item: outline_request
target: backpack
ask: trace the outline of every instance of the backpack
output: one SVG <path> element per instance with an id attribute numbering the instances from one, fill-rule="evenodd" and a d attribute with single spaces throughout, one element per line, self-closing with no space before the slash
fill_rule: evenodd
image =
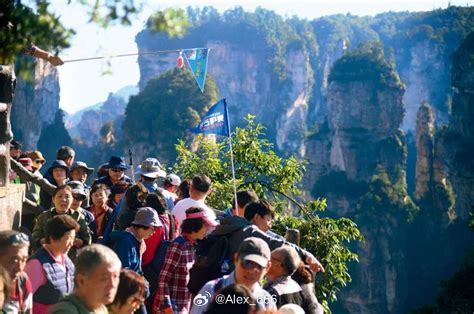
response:
<path id="1" fill-rule="evenodd" d="M 177 238 L 171 241 L 166 240 L 162 240 L 159 245 L 155 253 L 152 261 L 143 268 L 143 272 L 144 276 L 150 284 L 149 289 L 150 290 L 151 302 L 152 302 L 158 286 L 159 275 L 163 266 L 168 248 L 172 243 L 176 242 L 182 244 L 186 242 L 186 239 L 179 235 Z"/>
<path id="2" fill-rule="evenodd" d="M 194 295 L 197 295 L 200 289 L 209 281 L 219 278 L 232 272 L 234 268 L 230 250 L 230 234 L 224 235 L 215 235 L 211 234 L 202 240 L 198 241 L 196 245 L 195 256 L 195 261 L 190 271 L 190 279 L 187 286 L 189 291 Z"/>

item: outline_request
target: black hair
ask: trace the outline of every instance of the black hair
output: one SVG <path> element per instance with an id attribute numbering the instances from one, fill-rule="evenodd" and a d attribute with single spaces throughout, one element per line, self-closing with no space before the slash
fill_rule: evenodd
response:
<path id="1" fill-rule="evenodd" d="M 198 174 L 200 175 L 195 175 L 192 180 L 192 188 L 196 190 L 203 193 L 207 193 L 210 190 L 211 186 L 211 182 L 210 178 L 203 174 Z"/>
<path id="2" fill-rule="evenodd" d="M 67 146 L 63 146 L 59 148 L 56 154 L 56 159 L 58 160 L 62 160 L 64 161 L 69 158 L 73 158 L 75 156 L 75 152 L 71 147 Z"/>
<path id="3" fill-rule="evenodd" d="M 54 199 L 55 196 L 62 190 L 66 190 L 70 192 L 72 195 L 72 189 L 69 185 L 63 184 L 65 185 L 61 185 L 55 188 L 54 192 L 53 190 L 52 198 Z"/>
<path id="4" fill-rule="evenodd" d="M 190 197 L 189 190 L 191 183 L 191 179 L 184 179 L 180 184 L 178 187 L 178 194 L 182 194 L 182 198 L 188 198 Z"/>
<path id="5" fill-rule="evenodd" d="M 90 194 L 91 198 L 93 196 L 91 195 L 101 189 L 105 191 L 107 197 L 110 193 L 110 191 L 107 185 L 103 184 L 95 184 L 91 187 Z"/>
<path id="6" fill-rule="evenodd" d="M 263 217 L 268 214 L 270 214 L 274 219 L 275 215 L 275 211 L 269 202 L 265 200 L 261 200 L 253 202 L 252 202 L 248 204 L 245 208 L 244 213 L 244 217 L 249 221 L 251 221 L 254 217 L 254 216 L 258 214 L 259 216 Z"/>
<path id="7" fill-rule="evenodd" d="M 191 218 L 187 219 L 184 219 L 181 225 L 181 231 L 184 233 L 188 233 L 188 234 L 199 231 L 204 225 L 205 224 L 204 219 L 200 218 Z M 197 213 L 204 211 L 203 209 L 196 207 L 192 207 L 186 210 L 186 214 Z"/>
<path id="8" fill-rule="evenodd" d="M 160 215 L 165 213 L 168 209 L 168 207 L 165 199 L 161 192 L 157 190 L 156 192 L 148 194 L 145 201 L 147 206 L 152 208 Z"/>
<path id="9" fill-rule="evenodd" d="M 237 203 L 239 207 L 243 208 L 248 204 L 252 202 L 258 201 L 258 197 L 256 193 L 252 190 L 243 190 L 245 191 L 240 191 L 236 193 L 237 197 Z M 232 208 L 236 209 L 235 208 L 235 196 L 232 203 Z"/>
<path id="10" fill-rule="evenodd" d="M 61 239 L 64 235 L 66 233 L 72 230 L 79 231 L 80 225 L 70 216 L 66 214 L 61 214 L 55 216 L 47 221 L 45 229 L 45 237 L 48 244 L 50 239 L 57 240 Z"/>

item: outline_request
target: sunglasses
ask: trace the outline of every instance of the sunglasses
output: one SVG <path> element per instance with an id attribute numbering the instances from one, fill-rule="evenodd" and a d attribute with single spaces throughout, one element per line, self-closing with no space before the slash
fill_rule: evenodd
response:
<path id="1" fill-rule="evenodd" d="M 86 196 L 82 195 L 73 195 L 74 200 L 79 201 L 84 201 L 86 198 Z"/>
<path id="2" fill-rule="evenodd" d="M 11 245 L 24 243 L 29 244 L 30 242 L 28 235 L 27 235 L 23 233 L 16 233 L 18 234 L 14 234 L 8 238 L 8 240 Z"/>
<path id="3" fill-rule="evenodd" d="M 35 160 L 35 163 L 40 164 L 44 164 L 45 162 L 45 160 L 42 160 L 39 159 Z"/>
<path id="4" fill-rule="evenodd" d="M 125 169 L 117 168 L 110 168 L 111 171 L 116 172 L 123 172 L 124 170 Z"/>
<path id="5" fill-rule="evenodd" d="M 260 271 L 261 271 L 265 268 L 260 265 L 252 261 L 246 260 L 241 260 L 241 264 L 243 268 L 247 270 L 256 268 L 257 269 Z"/>

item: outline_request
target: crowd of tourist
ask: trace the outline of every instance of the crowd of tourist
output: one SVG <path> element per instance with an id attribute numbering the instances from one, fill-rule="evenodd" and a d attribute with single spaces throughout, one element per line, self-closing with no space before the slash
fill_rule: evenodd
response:
<path id="1" fill-rule="evenodd" d="M 229 209 L 214 209 L 207 205 L 206 199 L 212 191 L 212 181 L 204 174 L 197 174 L 190 178 L 182 178 L 172 173 L 168 174 L 156 158 L 145 158 L 130 177 L 125 174 L 129 167 L 122 156 L 111 156 L 93 179 L 94 169 L 76 158 L 74 149 L 66 146 L 59 148 L 55 160 L 47 162 L 40 151 L 22 152 L 20 142 L 11 141 L 11 182 L 26 184 L 26 194 L 22 209 L 21 230 L 0 231 L 0 308 L 5 313 L 226 313 L 323 313 L 322 307 L 315 296 L 315 275 L 324 269 L 318 260 L 309 252 L 271 230 L 276 211 L 268 201 L 259 199 L 256 193 L 250 190 L 239 191 Z M 45 164 L 49 165 L 43 175 L 40 171 Z"/>

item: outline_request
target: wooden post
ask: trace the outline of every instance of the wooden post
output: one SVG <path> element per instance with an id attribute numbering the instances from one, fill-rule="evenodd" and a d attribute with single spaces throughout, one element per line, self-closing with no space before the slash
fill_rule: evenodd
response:
<path id="1" fill-rule="evenodd" d="M 14 72 L 14 67 L 11 65 L 0 65 L 0 187 L 6 187 L 9 181 L 8 177 L 10 166 L 9 144 L 13 137 L 10 121 L 10 115 L 16 81 L 16 78 Z"/>

